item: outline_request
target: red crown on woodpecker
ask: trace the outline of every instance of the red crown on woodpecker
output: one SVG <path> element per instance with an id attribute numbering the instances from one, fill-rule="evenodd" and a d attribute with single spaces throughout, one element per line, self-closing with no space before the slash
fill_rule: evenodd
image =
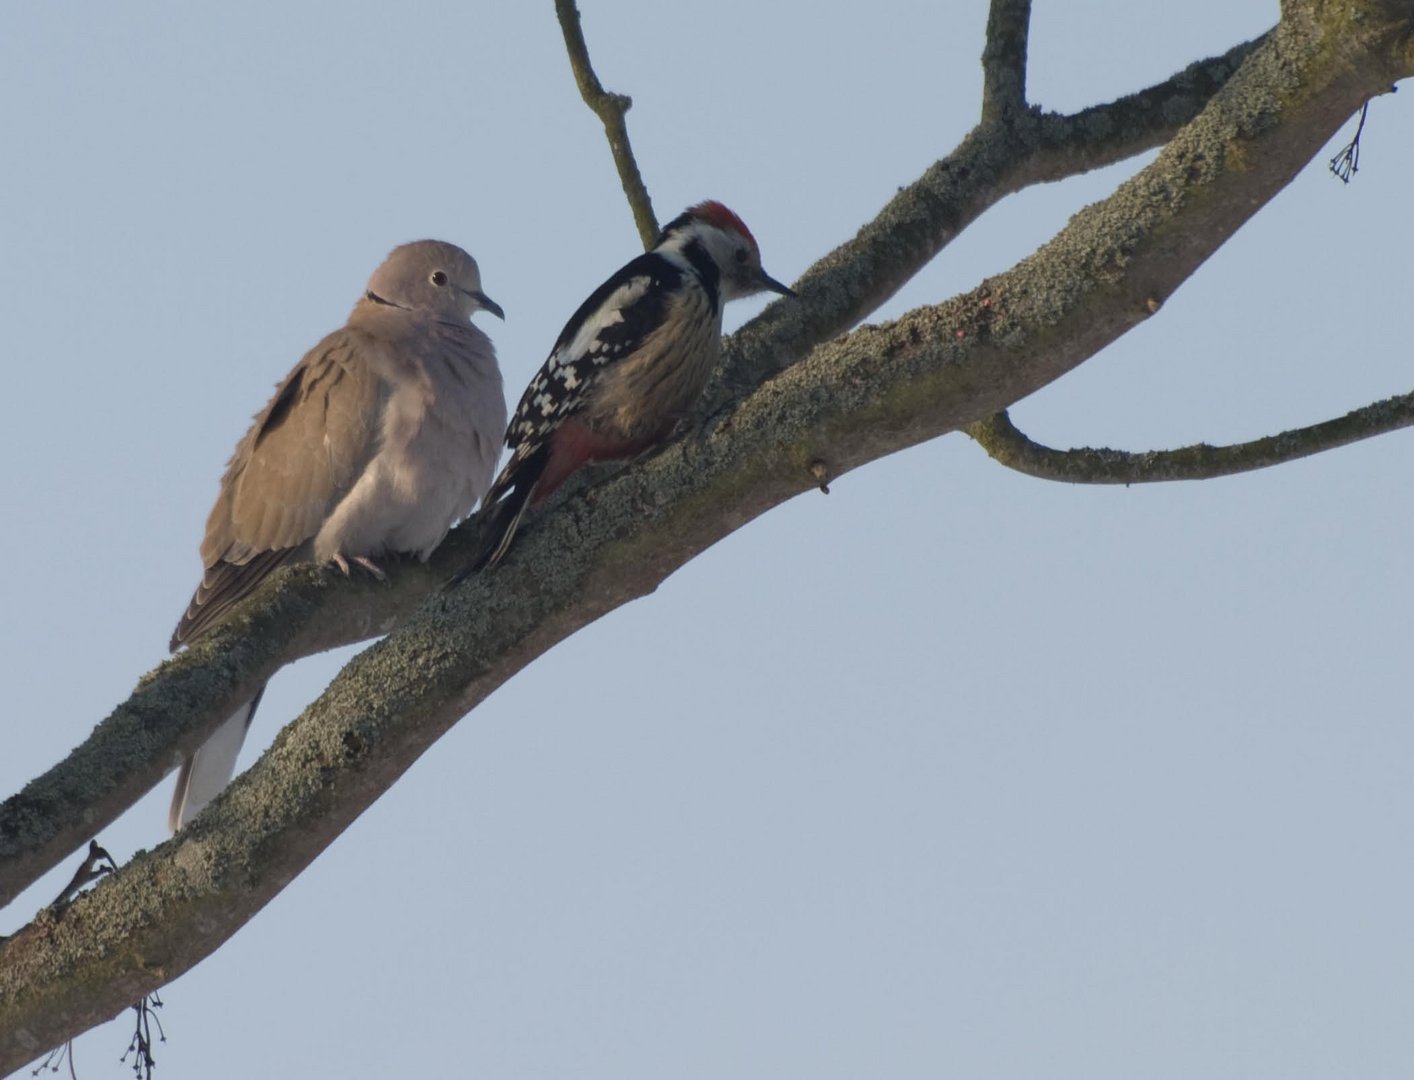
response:
<path id="1" fill-rule="evenodd" d="M 693 218 L 726 230 L 734 230 L 756 245 L 755 238 L 740 217 L 722 203 L 715 200 L 706 200 L 689 208 L 686 213 Z"/>

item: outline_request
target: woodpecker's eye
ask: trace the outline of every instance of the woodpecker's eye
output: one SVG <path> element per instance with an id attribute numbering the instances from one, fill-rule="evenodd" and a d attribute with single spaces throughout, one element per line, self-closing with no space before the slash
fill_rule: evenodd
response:
<path id="1" fill-rule="evenodd" d="M 749 256 L 747 250 L 743 248 L 738 248 L 735 253 L 735 260 L 738 264 L 743 265 L 747 263 Z"/>
<path id="2" fill-rule="evenodd" d="M 446 285 L 448 281 L 448 276 L 443 270 L 434 270 L 429 277 L 430 282 L 435 286 L 441 287 Z"/>

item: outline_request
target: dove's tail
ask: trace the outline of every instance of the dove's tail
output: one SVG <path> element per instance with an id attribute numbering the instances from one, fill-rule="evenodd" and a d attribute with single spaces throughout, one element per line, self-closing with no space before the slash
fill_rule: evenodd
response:
<path id="1" fill-rule="evenodd" d="M 169 812 L 169 829 L 174 833 L 189 823 L 196 814 L 228 785 L 235 772 L 236 761 L 265 688 L 262 686 L 253 697 L 227 718 L 208 740 L 182 762 Z"/>

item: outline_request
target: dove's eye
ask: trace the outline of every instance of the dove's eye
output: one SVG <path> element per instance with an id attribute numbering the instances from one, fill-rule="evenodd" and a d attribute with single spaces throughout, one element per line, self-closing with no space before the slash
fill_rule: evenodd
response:
<path id="1" fill-rule="evenodd" d="M 429 279 L 432 284 L 439 287 L 446 285 L 448 281 L 448 276 L 443 270 L 434 270 Z"/>

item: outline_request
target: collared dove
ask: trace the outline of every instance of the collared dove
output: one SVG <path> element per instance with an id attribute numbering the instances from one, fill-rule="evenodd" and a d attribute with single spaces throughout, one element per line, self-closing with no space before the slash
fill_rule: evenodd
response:
<path id="1" fill-rule="evenodd" d="M 387 553 L 413 553 L 425 561 L 457 519 L 468 514 L 492 482 L 508 414 L 492 342 L 468 320 L 479 309 L 504 318 L 501 308 L 483 293 L 476 261 L 449 243 L 426 240 L 399 246 L 374 273 L 344 327 L 324 338 L 289 373 L 238 445 L 228 465 L 200 547 L 205 574 L 171 639 L 172 651 L 200 636 L 282 564 L 305 561 L 332 562 L 347 572 L 353 562 L 382 577 L 374 558 Z M 169 815 L 169 827 L 176 832 L 228 784 L 263 687 L 182 764 Z"/>

